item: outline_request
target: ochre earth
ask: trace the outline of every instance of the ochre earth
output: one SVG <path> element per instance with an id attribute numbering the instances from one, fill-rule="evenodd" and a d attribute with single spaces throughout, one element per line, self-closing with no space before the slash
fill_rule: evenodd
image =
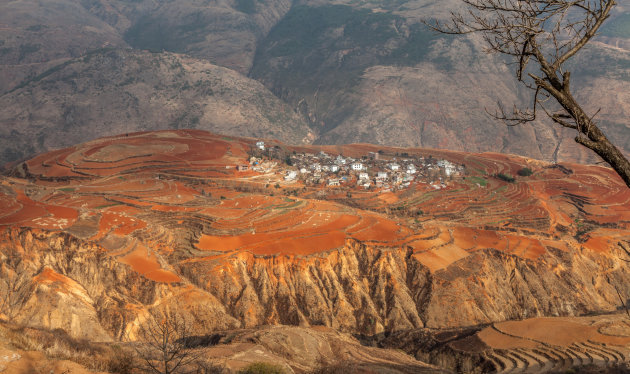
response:
<path id="1" fill-rule="evenodd" d="M 72 334 L 81 337 L 117 338 L 131 335 L 155 308 L 170 308 L 190 317 L 202 332 L 270 324 L 323 325 L 343 331 L 369 334 L 425 327 L 434 328 L 460 327 L 531 317 L 569 316 L 614 311 L 619 307 L 619 297 L 630 299 L 629 255 L 617 244 L 630 240 L 630 191 L 609 168 L 571 164 L 554 165 L 502 154 L 471 154 L 434 150 L 389 148 L 366 145 L 291 147 L 266 139 L 268 147 L 276 146 L 288 153 L 295 151 L 359 157 L 381 150 L 384 155 L 405 152 L 465 165 L 465 174 L 446 181 L 444 189 L 414 182 L 409 188 L 388 192 L 342 187 L 308 186 L 283 182 L 286 166 L 281 158 L 269 172 L 239 171 L 234 167 L 248 163 L 248 155 L 257 139 L 226 137 L 199 130 L 136 133 L 106 138 L 37 156 L 15 167 L 0 185 L 0 251 L 3 259 L 23 258 L 34 281 L 34 289 L 17 317 L 42 326 L 67 328 L 61 311 L 58 318 L 49 318 L 47 312 L 72 307 Z M 14 274 L 15 262 L 3 261 L 3 274 Z M 511 184 L 493 176 L 501 172 L 517 177 Z M 524 178 L 516 174 L 526 166 L 534 173 Z M 493 342 L 495 332 L 486 332 L 483 338 Z"/>

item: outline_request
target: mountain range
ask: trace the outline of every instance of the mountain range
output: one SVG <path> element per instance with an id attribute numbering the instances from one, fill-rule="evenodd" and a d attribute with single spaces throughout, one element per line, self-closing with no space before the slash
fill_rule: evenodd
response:
<path id="1" fill-rule="evenodd" d="M 187 0 L 167 3 L 150 0 L 55 0 L 51 1 L 23 0 L 0 4 L 0 136 L 3 140 L 0 163 L 13 162 L 41 152 L 108 135 L 142 130 L 197 128 L 235 135 L 271 137 L 294 144 L 339 144 L 355 142 L 425 147 L 477 152 L 489 151 L 517 154 L 548 161 L 598 162 L 596 156 L 573 143 L 573 134 L 542 119 L 526 126 L 510 127 L 489 117 L 499 99 L 505 104 L 527 105 L 532 95 L 517 84 L 513 76 L 513 67 L 499 56 L 485 54 L 482 41 L 476 37 L 451 37 L 430 32 L 421 20 L 446 18 L 451 10 L 461 9 L 457 1 L 234 0 Z M 609 137 L 626 152 L 630 149 L 630 133 L 627 122 L 630 63 L 629 46 L 630 13 L 627 4 L 619 4 L 599 35 L 571 64 L 575 94 L 592 114 L 601 108 L 597 118 Z"/>

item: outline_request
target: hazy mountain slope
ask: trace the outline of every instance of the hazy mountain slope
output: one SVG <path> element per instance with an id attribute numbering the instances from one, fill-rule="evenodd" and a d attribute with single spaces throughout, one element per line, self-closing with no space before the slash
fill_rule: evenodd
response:
<path id="1" fill-rule="evenodd" d="M 400 144 L 461 150 L 509 152 L 550 160 L 596 161 L 595 156 L 574 143 L 572 133 L 555 127 L 546 121 L 517 128 L 509 128 L 488 116 L 485 110 L 494 111 L 499 98 L 508 108 L 513 104 L 526 105 L 531 99 L 529 94 L 514 81 L 510 68 L 500 56 L 484 55 L 484 44 L 475 37 L 447 37 L 435 34 L 418 22 L 423 18 L 440 17 L 458 2 L 449 2 L 437 11 L 435 3 L 426 1 L 367 2 L 317 1 L 295 6 L 269 34 L 260 46 L 251 75 L 261 81 L 275 93 L 298 108 L 311 122 L 320 135 L 316 143 L 372 142 L 394 145 Z M 630 92 L 630 56 L 627 51 L 600 43 L 591 43 L 590 50 L 582 54 L 573 65 L 575 87 L 582 91 L 575 94 L 590 108 L 602 108 L 600 119 L 606 118 L 603 125 L 610 137 L 621 140 L 620 146 L 628 150 L 626 121 L 623 112 L 628 108 L 625 100 L 610 100 L 610 86 L 618 92 Z M 596 56 L 607 56 L 596 58 L 601 64 L 591 63 Z"/>
<path id="2" fill-rule="evenodd" d="M 547 160 L 598 161 L 592 153 L 574 143 L 573 133 L 544 122 L 511 129 L 487 116 L 485 109 L 493 111 L 499 98 L 507 105 L 528 103 L 531 95 L 516 83 L 501 57 L 485 55 L 483 43 L 472 37 L 446 37 L 432 33 L 419 20 L 444 17 L 461 5 L 459 1 L 409 0 L 312 0 L 186 0 L 176 2 L 104 0 L 56 0 L 45 2 L 26 0 L 0 3 L 0 95 L 27 83 L 53 67 L 106 46 L 181 53 L 247 74 L 259 81 L 301 115 L 302 120 L 289 113 L 292 121 L 306 121 L 311 128 L 280 136 L 284 141 L 302 140 L 311 129 L 317 143 L 372 142 L 386 144 L 514 153 Z M 630 10 L 627 4 L 620 4 L 598 38 L 571 66 L 576 94 L 593 114 L 601 107 L 597 118 L 614 142 L 626 150 L 630 149 L 630 133 L 627 121 L 630 105 L 624 93 L 630 91 L 630 54 L 625 48 L 629 39 Z M 33 133 L 19 141 L 21 152 L 4 149 L 3 161 L 19 158 L 33 151 L 57 147 L 128 129 L 159 128 L 178 121 L 182 127 L 196 125 L 155 115 L 156 111 L 118 117 L 113 114 L 128 105 L 120 103 L 127 95 L 118 72 L 107 67 L 98 74 L 80 75 L 85 84 L 100 87 L 116 100 L 98 100 L 98 108 L 108 115 L 83 113 L 83 132 L 73 133 L 74 141 L 64 141 L 66 128 L 46 125 L 46 132 L 61 133 L 47 137 L 45 148 Z M 21 123 L 40 116 L 37 98 L 14 100 L 3 96 L 3 101 L 20 107 L 4 107 L 0 125 L 5 133 L 24 134 Z M 67 101 L 62 90 L 49 89 L 42 92 L 50 106 L 44 117 L 49 125 L 66 123 Z M 245 107 L 231 104 L 212 104 L 224 119 L 220 128 L 208 127 L 223 132 L 239 132 L 242 121 L 230 114 Z M 269 123 L 281 123 L 283 115 L 269 112 L 267 116 L 276 117 L 271 121 L 250 121 L 246 134 L 276 137 L 285 130 Z M 153 108 L 156 103 L 147 98 L 164 95 L 156 74 L 152 85 L 144 85 L 138 99 L 139 108 Z M 48 74 L 45 84 L 63 86 L 65 82 L 53 82 L 66 76 Z M 98 60 L 85 59 L 83 69 L 103 69 L 100 65 L 87 67 Z M 250 91 L 243 91 L 241 103 L 250 99 Z M 159 106 L 157 113 L 173 110 L 181 114 L 168 106 Z M 198 108 L 185 116 L 201 118 Z M 97 107 L 85 106 L 86 111 Z"/>
<path id="3" fill-rule="evenodd" d="M 290 8 L 292 0 L 272 0 L 261 2 L 254 0 L 216 1 L 190 0 L 171 2 L 161 2 L 146 0 L 130 2 L 115 0 L 83 0 L 82 5 L 91 12 L 118 29 L 128 43 L 136 48 L 189 54 L 194 57 L 206 59 L 210 62 L 246 73 L 251 66 L 257 42 Z"/>
<path id="4" fill-rule="evenodd" d="M 102 50 L 57 67 L 27 83 L 23 87 L 0 97 L 0 135 L 1 161 L 6 162 L 39 152 L 110 134 L 144 130 L 175 128 L 195 128 L 219 131 L 230 134 L 273 137 L 295 143 L 302 143 L 309 130 L 305 123 L 285 104 L 271 94 L 259 83 L 244 77 L 237 72 L 202 61 L 167 53 L 157 54 L 127 50 Z"/>
<path id="5" fill-rule="evenodd" d="M 31 0 L 3 1 L 0 5 L 0 94 L 21 82 L 25 77 L 37 75 L 51 66 L 58 64 L 60 59 L 64 59 L 81 56 L 89 50 L 102 47 L 103 45 L 120 46 L 126 45 L 117 30 L 85 10 L 78 2 L 69 0 L 54 0 L 43 2 Z"/>
<path id="6" fill-rule="evenodd" d="M 80 1 L 56 0 L 43 2 L 25 0 L 3 2 L 0 6 L 0 93 L 5 92 L 21 82 L 24 78 L 37 75 L 64 59 L 77 57 L 89 51 L 106 46 L 127 46 L 128 41 L 134 48 L 183 53 L 246 73 L 251 66 L 257 42 L 291 7 L 291 0 L 276 0 L 261 2 L 253 0 L 219 1 L 195 1 L 160 2 L 149 0 L 128 1 L 106 0 L 84 0 Z"/>

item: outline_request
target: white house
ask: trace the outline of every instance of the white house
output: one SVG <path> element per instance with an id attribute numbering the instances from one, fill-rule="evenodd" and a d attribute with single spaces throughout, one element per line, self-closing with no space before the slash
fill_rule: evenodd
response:
<path id="1" fill-rule="evenodd" d="M 390 169 L 390 170 L 394 171 L 398 171 L 400 169 L 400 165 L 396 163 L 392 163 L 388 165 Z"/>
<path id="2" fill-rule="evenodd" d="M 345 165 L 347 161 L 346 160 L 342 155 L 338 155 L 335 160 L 335 163 L 338 165 Z"/>
<path id="3" fill-rule="evenodd" d="M 289 170 L 285 176 L 285 180 L 295 180 L 297 177 L 297 171 L 293 170 Z"/>
<path id="4" fill-rule="evenodd" d="M 310 172 L 305 168 L 303 166 L 300 170 L 300 173 L 304 174 Z"/>
<path id="5" fill-rule="evenodd" d="M 328 185 L 331 186 L 339 186 L 340 184 L 340 183 L 339 179 L 329 179 L 328 181 Z"/>
<path id="6" fill-rule="evenodd" d="M 330 172 L 334 172 L 332 173 L 339 171 L 339 166 L 334 164 L 333 165 L 329 165 L 329 168 Z"/>
<path id="7" fill-rule="evenodd" d="M 256 143 L 256 147 L 260 149 L 260 150 L 264 150 L 265 149 L 265 145 L 264 141 L 259 141 L 257 142 Z"/>
<path id="8" fill-rule="evenodd" d="M 353 171 L 360 171 L 364 169 L 364 165 L 362 163 L 358 162 L 353 162 L 351 166 Z"/>
<path id="9" fill-rule="evenodd" d="M 318 163 L 314 163 L 312 164 L 311 164 L 310 168 L 316 172 L 320 172 L 322 170 L 321 166 L 322 165 Z"/>
<path id="10" fill-rule="evenodd" d="M 449 167 L 454 167 L 454 164 L 447 160 L 438 160 L 437 162 L 437 166 L 442 168 Z"/>
<path id="11" fill-rule="evenodd" d="M 381 171 L 377 173 L 377 177 L 375 178 L 382 180 L 387 179 L 388 175 L 388 173 L 386 172 Z"/>
<path id="12" fill-rule="evenodd" d="M 446 176 L 451 176 L 451 175 L 456 173 L 457 171 L 456 167 L 453 165 L 449 165 L 444 168 Z"/>
<path id="13" fill-rule="evenodd" d="M 368 173 L 364 172 L 359 173 L 359 176 L 358 176 L 360 180 L 365 180 L 369 179 L 369 177 Z"/>
<path id="14" fill-rule="evenodd" d="M 408 164 L 407 167 L 406 173 L 409 174 L 414 174 L 418 171 L 417 170 L 414 164 Z"/>

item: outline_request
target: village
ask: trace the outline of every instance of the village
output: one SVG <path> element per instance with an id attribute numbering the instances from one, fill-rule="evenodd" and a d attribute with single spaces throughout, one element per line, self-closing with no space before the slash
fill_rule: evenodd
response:
<path id="1" fill-rule="evenodd" d="M 321 151 L 316 154 L 309 153 L 287 152 L 277 147 L 267 147 L 263 141 L 259 141 L 252 147 L 249 165 L 240 165 L 237 170 L 244 170 L 251 169 L 260 172 L 273 172 L 282 175 L 285 186 L 300 182 L 307 186 L 318 186 L 372 189 L 382 192 L 387 192 L 409 188 L 414 182 L 425 184 L 428 188 L 439 189 L 445 188 L 451 180 L 464 174 L 465 167 L 446 160 L 407 154 L 387 154 L 383 151 L 371 152 L 358 158 L 349 157 L 342 155 L 331 155 Z"/>

